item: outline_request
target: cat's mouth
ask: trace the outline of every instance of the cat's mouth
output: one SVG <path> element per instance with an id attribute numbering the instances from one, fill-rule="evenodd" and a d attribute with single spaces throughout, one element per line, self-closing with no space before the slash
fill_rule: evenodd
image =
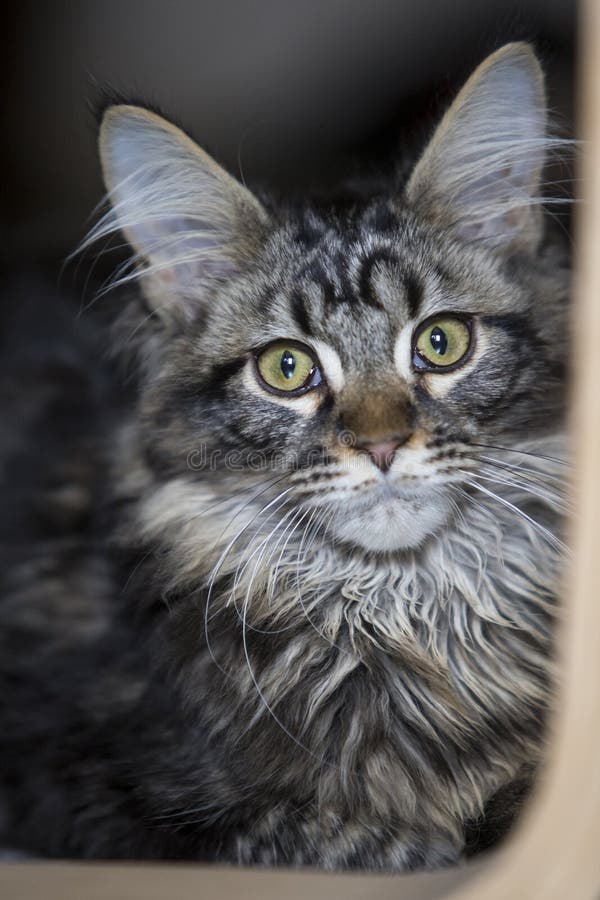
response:
<path id="1" fill-rule="evenodd" d="M 431 487 L 417 487 L 398 484 L 382 478 L 377 484 L 349 499 L 346 497 L 334 506 L 329 528 L 330 533 L 339 540 L 353 544 L 367 550 L 381 553 L 413 549 L 419 547 L 446 522 L 452 511 L 451 503 L 445 492 Z"/>

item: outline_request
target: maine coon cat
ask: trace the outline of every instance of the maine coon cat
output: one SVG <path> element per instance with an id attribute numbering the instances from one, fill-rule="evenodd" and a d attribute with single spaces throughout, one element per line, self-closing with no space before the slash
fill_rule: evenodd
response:
<path id="1" fill-rule="evenodd" d="M 115 276 L 124 296 L 117 331 L 137 358 L 136 396 L 130 403 L 108 376 L 97 377 L 87 343 L 71 351 L 70 378 L 47 380 L 33 413 L 14 418 L 24 437 L 3 444 L 7 491 L 20 482 L 19 518 L 4 526 L 1 650 L 2 780 L 0 831 L 3 844 L 46 856 L 188 859 L 394 870 L 453 863 L 481 830 L 503 828 L 543 751 L 543 722 L 551 698 L 553 625 L 563 550 L 560 535 L 565 507 L 563 428 L 568 272 L 564 250 L 545 221 L 541 189 L 545 156 L 557 143 L 547 136 L 543 73 L 529 45 L 511 44 L 486 59 L 459 93 L 405 182 L 332 208 L 270 205 L 229 176 L 184 133 L 143 107 L 113 104 L 101 119 L 100 155 L 112 210 L 95 227 L 89 243 L 121 231 L 133 249 L 132 262 Z"/>

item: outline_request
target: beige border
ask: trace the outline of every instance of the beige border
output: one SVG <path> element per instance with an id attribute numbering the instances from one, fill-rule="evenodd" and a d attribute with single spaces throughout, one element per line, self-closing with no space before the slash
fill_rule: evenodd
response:
<path id="1" fill-rule="evenodd" d="M 567 583 L 568 619 L 562 642 L 565 678 L 550 757 L 536 795 L 520 828 L 506 847 L 486 863 L 446 872 L 393 877 L 257 871 L 174 865 L 25 864 L 7 863 L 0 867 L 0 897 L 15 900 L 42 897 L 46 900 L 99 900 L 112 897 L 128 900 L 156 900 L 164 898 L 243 898 L 247 900 L 321 900 L 392 900 L 434 900 L 445 897 L 449 900 L 597 900 L 600 894 L 600 706 L 597 699 L 600 688 L 600 359 L 589 336 L 600 335 L 600 0 L 583 0 L 582 124 L 587 147 L 583 168 L 586 204 L 581 208 L 578 231 L 578 275 L 575 330 L 576 390 L 573 423 L 576 463 L 575 494 L 579 511 L 572 532 L 575 561 Z"/>
<path id="2" fill-rule="evenodd" d="M 402 876 L 330 875 L 312 872 L 268 871 L 172 864 L 168 865 L 35 863 L 29 864 L 5 863 L 0 869 L 0 897 L 4 900 L 127 900 L 236 900 L 355 900 L 443 900 L 452 888 L 475 876 L 481 866 L 442 872 Z M 485 895 L 478 894 L 479 900 Z"/>

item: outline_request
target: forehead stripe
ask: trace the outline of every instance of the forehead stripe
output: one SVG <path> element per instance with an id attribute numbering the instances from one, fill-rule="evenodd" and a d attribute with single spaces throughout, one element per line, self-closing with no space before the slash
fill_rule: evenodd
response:
<path id="1" fill-rule="evenodd" d="M 313 329 L 311 323 L 309 314 L 306 305 L 305 299 L 299 291 L 294 291 L 291 300 L 291 311 L 294 319 L 299 328 L 306 336 L 313 336 Z"/>
<path id="2" fill-rule="evenodd" d="M 373 269 L 378 263 L 383 262 L 389 264 L 397 262 L 396 258 L 388 248 L 381 248 L 376 250 L 363 261 L 358 280 L 361 300 L 371 306 L 378 309 L 384 309 L 383 305 L 375 293 L 372 282 L 372 275 Z"/>
<path id="3" fill-rule="evenodd" d="M 418 317 L 419 311 L 422 301 L 424 292 L 423 287 L 414 274 L 410 273 L 404 273 L 403 282 L 406 294 L 406 302 L 410 318 L 414 319 Z"/>
<path id="4" fill-rule="evenodd" d="M 326 309 L 331 306 L 336 306 L 340 299 L 336 295 L 335 287 L 326 273 L 324 269 L 323 264 L 319 261 L 312 261 L 305 271 L 307 275 L 322 291 L 324 304 Z"/>

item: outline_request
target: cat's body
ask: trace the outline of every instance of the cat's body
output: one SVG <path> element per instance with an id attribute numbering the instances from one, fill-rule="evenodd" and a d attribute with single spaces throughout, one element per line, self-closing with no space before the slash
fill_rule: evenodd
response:
<path id="1" fill-rule="evenodd" d="M 120 226 L 148 263 L 144 289 L 123 317 L 123 341 L 138 344 L 139 390 L 131 402 L 117 402 L 118 385 L 89 386 L 100 414 L 73 447 L 68 417 L 61 465 L 62 511 L 40 523 L 38 488 L 30 510 L 23 504 L 23 531 L 7 534 L 1 661 L 2 843 L 44 855 L 193 859 L 397 870 L 457 861 L 492 798 L 512 796 L 540 760 L 543 723 L 550 697 L 552 628 L 560 570 L 563 386 L 566 354 L 565 311 L 568 281 L 561 250 L 543 238 L 532 196 L 539 177 L 539 149 L 529 168 L 518 155 L 518 193 L 529 187 L 527 204 L 495 196 L 484 218 L 473 197 L 492 180 L 489 169 L 460 199 L 471 211 L 461 230 L 440 210 L 439 171 L 431 148 L 415 170 L 403 200 L 384 196 L 336 213 L 267 211 L 181 137 L 150 114 L 117 106 L 105 119 L 102 156 Z M 446 372 L 425 368 L 414 338 L 432 319 L 471 344 Z M 314 354 L 308 381 L 293 396 L 263 384 L 271 347 Z M 508 70 L 517 92 L 537 91 L 532 53 L 517 45 L 483 67 L 483 79 Z M 160 169 L 142 168 L 135 208 L 128 209 L 132 133 L 151 159 L 163 139 Z M 170 236 L 161 235 L 156 184 L 168 184 Z M 206 203 L 194 195 L 192 156 Z M 14 447 L 31 446 L 33 432 Z"/>

